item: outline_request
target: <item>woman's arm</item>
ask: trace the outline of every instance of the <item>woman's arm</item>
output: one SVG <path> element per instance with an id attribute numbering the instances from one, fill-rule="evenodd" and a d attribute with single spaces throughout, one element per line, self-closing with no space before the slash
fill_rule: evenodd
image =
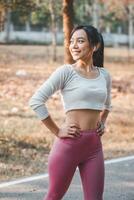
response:
<path id="1" fill-rule="evenodd" d="M 38 88 L 30 99 L 29 102 L 29 106 L 35 111 L 37 116 L 40 120 L 44 120 L 46 118 L 50 115 L 46 105 L 47 100 L 57 91 L 62 89 L 64 87 L 65 79 L 66 76 L 65 75 L 66 73 L 65 68 L 66 67 L 62 66 L 58 68 L 48 77 L 48 79 Z"/>
<path id="2" fill-rule="evenodd" d="M 107 118 L 110 111 L 105 109 L 100 113 L 100 121 L 101 121 L 105 124 Z"/>
<path id="3" fill-rule="evenodd" d="M 56 124 L 51 117 L 52 116 L 49 116 L 45 119 L 41 120 L 46 127 L 55 135 L 58 136 L 59 128 Z"/>
<path id="4" fill-rule="evenodd" d="M 42 121 L 48 129 L 58 137 L 61 138 L 67 137 L 68 138 L 73 138 L 80 137 L 80 128 L 77 124 L 73 123 L 72 123 L 68 125 L 64 125 L 60 128 L 58 128 L 58 127 L 52 119 L 51 116 L 48 116 L 46 119 L 42 120 Z"/>
<path id="5" fill-rule="evenodd" d="M 110 111 L 105 109 L 101 112 L 100 113 L 100 118 L 97 124 L 97 132 L 98 132 L 100 136 L 104 134 L 106 120 Z"/>
<path id="6" fill-rule="evenodd" d="M 46 104 L 47 101 L 56 91 L 61 90 L 63 89 L 66 83 L 69 76 L 68 75 L 68 69 L 64 65 L 54 71 L 51 75 L 40 87 L 34 94 L 29 101 L 29 105 L 36 113 L 38 117 L 49 130 L 58 137 L 67 137 L 72 138 L 77 136 L 78 138 L 80 133 L 79 128 L 76 124 L 71 124 L 68 126 L 63 126 L 60 128 L 58 127 L 51 117 L 48 111 Z"/>
<path id="7" fill-rule="evenodd" d="M 66 82 L 68 76 L 66 66 L 63 65 L 55 70 L 42 85 L 38 88 L 30 99 L 29 101 L 29 105 L 35 112 L 37 116 L 50 131 L 57 136 L 58 136 L 59 129 L 58 127 L 51 117 L 47 108 L 46 103 L 47 101 L 56 91 L 61 90 Z"/>
<path id="8" fill-rule="evenodd" d="M 107 111 L 111 111 L 112 110 L 111 97 L 112 82 L 112 78 L 109 72 L 105 69 L 105 74 L 107 89 L 107 96 L 106 100 L 104 104 L 104 114 L 101 115 L 104 115 L 104 118 L 107 117 L 107 113 L 110 113 Z"/>

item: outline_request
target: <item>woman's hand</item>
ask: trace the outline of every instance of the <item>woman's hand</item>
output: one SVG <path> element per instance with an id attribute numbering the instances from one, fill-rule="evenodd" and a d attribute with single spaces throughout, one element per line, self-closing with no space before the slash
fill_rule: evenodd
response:
<path id="1" fill-rule="evenodd" d="M 97 133 L 101 136 L 104 134 L 105 130 L 105 126 L 104 122 L 100 121 L 97 123 Z"/>
<path id="2" fill-rule="evenodd" d="M 58 134 L 57 134 L 59 138 L 67 138 L 65 137 L 69 138 L 73 138 L 80 137 L 80 128 L 77 124 L 73 123 L 68 125 L 66 124 L 65 124 L 59 129 Z"/>

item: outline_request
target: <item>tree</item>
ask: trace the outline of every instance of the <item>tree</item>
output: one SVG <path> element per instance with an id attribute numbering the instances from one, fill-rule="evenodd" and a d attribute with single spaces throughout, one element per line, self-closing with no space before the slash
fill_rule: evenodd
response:
<path id="1" fill-rule="evenodd" d="M 54 0 L 49 0 L 49 8 L 51 16 L 51 23 L 52 35 L 52 39 L 53 53 L 53 61 L 56 61 L 56 42 L 57 44 L 56 39 L 56 20 L 55 7 Z"/>
<path id="2" fill-rule="evenodd" d="M 47 24 L 51 24 L 50 25 L 49 28 L 51 29 L 52 33 L 52 45 L 53 49 L 52 47 L 53 52 L 52 57 L 53 61 L 56 61 L 56 54 L 57 38 L 57 23 L 56 23 L 61 11 L 61 0 L 57 0 L 55 4 L 55 1 L 53 0 L 44 0 L 40 1 L 36 3 L 37 7 L 41 12 L 40 11 L 40 16 L 41 16 L 44 22 L 44 25 L 46 25 L 45 23 L 46 23 L 44 19 L 46 18 L 43 15 L 45 15 L 45 13 L 49 13 L 50 23 L 49 23 L 49 19 L 47 20 Z M 37 16 L 36 14 L 34 15 Z M 60 9 L 59 7 L 60 5 Z M 34 12 L 36 13 L 38 12 Z M 42 14 L 41 13 L 42 11 Z"/>
<path id="3" fill-rule="evenodd" d="M 92 18 L 93 26 L 97 28 L 99 28 L 99 11 L 100 9 L 98 0 L 94 0 L 93 2 L 92 9 L 93 9 L 92 14 Z"/>
<path id="4" fill-rule="evenodd" d="M 74 17 L 73 6 L 73 0 L 69 1 L 71 0 L 63 0 L 63 24 L 64 40 L 65 55 L 64 59 L 65 57 L 65 62 L 68 63 L 73 63 L 73 60 L 71 55 L 69 51 L 70 35 L 71 32 L 73 28 L 73 21 Z"/>
<path id="5" fill-rule="evenodd" d="M 2 23 L 4 23 L 4 28 L 6 32 L 5 41 L 8 42 L 10 37 L 10 26 L 11 16 L 11 12 L 17 8 L 19 11 L 24 12 L 29 16 L 29 13 L 30 11 L 35 9 L 35 5 L 34 1 L 30 0 L 20 0 L 16 1 L 8 0 L 0 0 L 0 7 L 2 7 L 4 15 L 0 25 L 0 27 L 2 27 Z M 1 13 L 0 16 L 2 15 Z"/>
<path id="6" fill-rule="evenodd" d="M 128 42 L 129 48 L 132 48 L 133 46 L 133 42 L 132 37 L 134 33 L 133 26 L 134 28 L 134 1 L 132 0 L 117 0 L 119 1 L 113 0 L 108 0 L 110 1 L 104 0 L 99 0 L 105 4 L 107 10 L 106 15 L 108 11 L 109 12 L 114 14 L 115 20 L 120 20 L 127 21 L 128 27 Z"/>
<path id="7" fill-rule="evenodd" d="M 0 32 L 4 30 L 4 26 L 5 14 L 5 10 L 3 6 L 3 5 L 0 4 Z"/>
<path id="8" fill-rule="evenodd" d="M 128 34 L 129 38 L 128 39 L 129 49 L 132 49 L 133 47 L 133 42 L 134 28 L 133 29 L 134 25 L 134 4 L 129 4 L 131 3 L 128 4 L 126 10 L 127 8 L 128 18 Z"/>
<path id="9" fill-rule="evenodd" d="M 74 20 L 74 24 L 87 24 L 91 23 L 92 19 L 92 4 L 89 0 L 85 0 L 81 1 L 82 0 L 76 0 L 78 1 L 74 1 L 74 7 L 75 13 Z"/>

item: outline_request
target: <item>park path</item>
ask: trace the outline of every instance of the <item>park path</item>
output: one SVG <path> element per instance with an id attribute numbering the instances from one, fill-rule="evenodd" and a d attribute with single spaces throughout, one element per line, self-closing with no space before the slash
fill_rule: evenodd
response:
<path id="1" fill-rule="evenodd" d="M 125 158 L 109 160 L 110 161 L 105 161 L 105 185 L 104 200 L 134 200 L 134 156 L 130 156 Z M 5 183 L 0 183 L 0 200 L 42 200 L 44 196 L 47 191 L 48 185 L 48 179 L 47 175 L 42 175 L 40 176 L 32 177 L 28 179 L 23 179 L 18 181 L 19 183 L 12 182 L 6 183 L 9 185 L 3 184 Z M 64 200 L 83 200 L 83 195 L 81 183 L 79 173 L 77 169 L 76 172 L 74 176 L 70 186 L 66 194 L 63 199 Z"/>

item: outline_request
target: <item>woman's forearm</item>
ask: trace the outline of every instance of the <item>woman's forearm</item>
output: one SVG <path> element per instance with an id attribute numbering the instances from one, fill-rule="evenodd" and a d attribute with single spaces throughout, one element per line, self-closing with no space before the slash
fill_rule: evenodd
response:
<path id="1" fill-rule="evenodd" d="M 58 136 L 59 128 L 56 124 L 51 117 L 52 116 L 48 116 L 46 119 L 42 120 L 43 123 L 50 131 L 51 132 L 55 135 Z M 106 120 L 108 116 L 109 112 L 108 110 L 103 110 L 100 114 L 100 121 L 103 121 L 101 122 L 106 123 Z"/>
<path id="2" fill-rule="evenodd" d="M 52 116 L 48 116 L 46 119 L 42 120 L 43 123 L 50 131 L 51 132 L 57 136 L 58 136 L 59 128 L 56 124 L 51 117 Z"/>
<path id="3" fill-rule="evenodd" d="M 101 120 L 104 124 L 105 123 L 108 116 L 109 112 L 108 110 L 103 110 L 100 114 L 100 122 Z"/>

